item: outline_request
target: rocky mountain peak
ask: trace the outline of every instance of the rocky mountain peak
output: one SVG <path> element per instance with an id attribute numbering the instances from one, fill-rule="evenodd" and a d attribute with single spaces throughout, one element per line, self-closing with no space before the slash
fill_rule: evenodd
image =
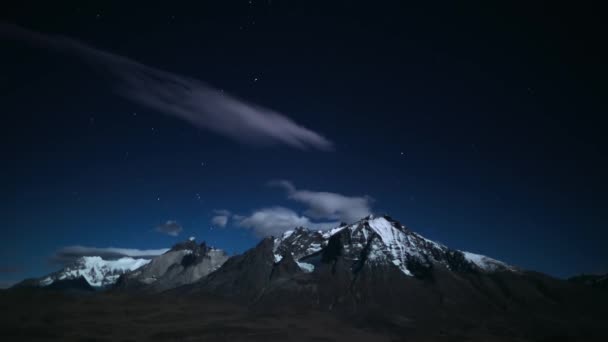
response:
<path id="1" fill-rule="evenodd" d="M 188 240 L 181 242 L 175 244 L 170 250 L 171 251 L 189 250 L 194 251 L 198 251 L 199 247 L 195 240 L 191 239 L 188 239 Z M 201 245 L 201 246 L 205 246 L 205 245 L 204 241 Z"/>
<path id="2" fill-rule="evenodd" d="M 226 254 L 223 250 L 215 249 L 210 247 L 204 242 L 199 244 L 192 238 L 185 241 L 175 244 L 169 251 L 151 261 L 150 264 L 132 272 L 123 275 L 117 285 L 118 288 L 125 289 L 144 289 L 152 292 L 156 292 L 195 282 L 219 268 L 228 258 Z"/>

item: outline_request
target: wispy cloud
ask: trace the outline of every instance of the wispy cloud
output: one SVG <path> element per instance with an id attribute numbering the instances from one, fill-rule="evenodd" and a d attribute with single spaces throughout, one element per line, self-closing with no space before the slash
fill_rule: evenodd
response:
<path id="1" fill-rule="evenodd" d="M 333 150 L 333 143 L 320 134 L 297 123 L 281 113 L 249 103 L 226 94 L 198 80 L 150 67 L 131 59 L 90 47 L 76 40 L 61 36 L 39 33 L 16 26 L 0 23 L 0 37 L 27 42 L 41 48 L 77 56 L 92 65 L 103 68 L 106 74 L 113 76 L 119 94 L 135 102 L 165 114 L 171 115 L 186 121 L 198 127 L 203 128 L 243 143 L 259 145 L 282 144 L 301 149 L 315 148 L 321 150 Z"/>
<path id="2" fill-rule="evenodd" d="M 220 227 L 224 227 L 227 225 L 229 218 L 230 217 L 226 216 L 218 215 L 219 216 L 214 216 L 211 221 L 213 225 Z"/>
<path id="3" fill-rule="evenodd" d="M 284 232 L 301 226 L 312 229 L 325 230 L 338 226 L 340 221 L 350 223 L 354 222 L 372 213 L 371 208 L 372 199 L 368 196 L 348 196 L 336 193 L 305 190 L 297 189 L 292 182 L 285 180 L 276 180 L 269 182 L 269 186 L 276 186 L 286 190 L 287 198 L 303 204 L 307 207 L 302 215 L 291 209 L 280 206 L 268 207 L 256 210 L 247 216 L 233 214 L 231 218 L 238 226 L 252 229 L 257 236 L 278 236 Z M 226 211 L 223 214 L 230 218 L 230 213 Z"/>
<path id="4" fill-rule="evenodd" d="M 323 230 L 330 229 L 336 226 L 337 222 L 316 223 L 312 222 L 307 217 L 298 215 L 297 213 L 290 209 L 282 207 L 273 207 L 269 208 L 265 208 L 254 211 L 250 216 L 243 217 L 239 217 L 238 226 L 252 229 L 257 236 L 279 236 L 284 232 L 299 227 L 304 227 Z"/>
<path id="5" fill-rule="evenodd" d="M 183 229 L 181 225 L 177 222 L 172 220 L 169 220 L 164 223 L 156 227 L 156 231 L 162 233 L 172 236 L 178 236 L 179 234 Z"/>
<path id="6" fill-rule="evenodd" d="M 216 215 L 212 217 L 211 222 L 214 226 L 221 227 L 225 227 L 227 224 L 229 220 L 231 214 L 230 211 L 222 209 L 223 210 L 213 210 Z"/>
<path id="7" fill-rule="evenodd" d="M 287 180 L 273 180 L 268 185 L 282 187 L 286 192 L 289 199 L 302 203 L 309 208 L 304 213 L 314 219 L 320 219 L 339 220 L 347 223 L 351 223 L 360 219 L 372 213 L 371 208 L 372 198 L 368 196 L 348 196 L 337 193 L 305 190 L 297 189 L 293 183 Z"/>
<path id="8" fill-rule="evenodd" d="M 57 250 L 51 258 L 51 261 L 55 263 L 68 264 L 83 256 L 98 256 L 104 259 L 118 259 L 122 257 L 129 257 L 149 259 L 167 252 L 170 249 L 158 249 L 144 250 L 128 248 L 120 248 L 112 247 L 102 248 L 76 245 L 74 246 L 68 246 Z"/>

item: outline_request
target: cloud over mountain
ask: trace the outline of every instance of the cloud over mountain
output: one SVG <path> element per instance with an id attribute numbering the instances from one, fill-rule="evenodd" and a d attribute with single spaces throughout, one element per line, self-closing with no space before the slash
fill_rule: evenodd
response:
<path id="1" fill-rule="evenodd" d="M 318 191 L 314 191 L 297 189 L 293 183 L 287 180 L 273 180 L 268 185 L 281 187 L 287 192 L 288 198 L 305 205 L 307 209 L 304 213 L 308 216 L 315 219 L 322 219 L 337 220 L 349 223 L 356 221 L 372 213 L 371 207 L 372 199 L 368 196 L 348 196 L 337 193 Z"/>
<path id="2" fill-rule="evenodd" d="M 297 189 L 291 181 L 285 180 L 272 180 L 267 185 L 283 188 L 286 192 L 288 199 L 301 203 L 306 207 L 305 211 L 301 214 L 291 209 L 281 206 L 266 207 L 255 210 L 248 216 L 232 215 L 228 211 L 216 212 L 218 214 L 212 218 L 212 223 L 220 226 L 231 218 L 238 226 L 251 229 L 257 236 L 280 236 L 283 232 L 299 227 L 304 227 L 316 230 L 326 230 L 338 226 L 340 222 L 352 223 L 372 213 L 371 206 L 372 199 L 368 196 L 347 196 L 339 193 L 305 190 Z"/>
<path id="3" fill-rule="evenodd" d="M 123 248 L 109 247 L 103 248 L 76 245 L 64 247 L 56 251 L 51 258 L 51 262 L 62 264 L 68 264 L 83 256 L 98 256 L 104 259 L 109 260 L 118 259 L 122 257 L 128 257 L 149 259 L 167 252 L 170 249 L 156 249 L 144 250 L 128 248 Z"/>
<path id="4" fill-rule="evenodd" d="M 294 210 L 278 206 L 274 207 L 265 208 L 254 211 L 251 215 L 245 217 L 241 217 L 238 223 L 239 226 L 252 229 L 257 236 L 279 236 L 284 232 L 301 226 L 313 229 L 318 229 L 323 230 L 332 228 L 336 226 L 337 222 L 316 223 L 311 221 L 308 217 L 298 215 Z"/>

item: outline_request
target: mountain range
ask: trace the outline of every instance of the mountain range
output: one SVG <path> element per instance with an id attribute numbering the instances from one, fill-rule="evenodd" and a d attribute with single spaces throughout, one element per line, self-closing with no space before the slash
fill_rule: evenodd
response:
<path id="1" fill-rule="evenodd" d="M 351 224 L 343 224 L 328 231 L 316 231 L 301 227 L 285 232 L 281 236 L 263 238 L 258 245 L 242 254 L 229 257 L 222 251 L 191 239 L 173 246 L 169 251 L 151 260 L 125 258 L 109 261 L 96 257 L 86 257 L 55 273 L 22 283 L 18 286 L 69 288 L 103 287 L 115 295 L 145 294 L 176 298 L 200 298 L 212 296 L 244 305 L 254 310 L 289 313 L 308 311 L 329 312 L 354 324 L 400 335 L 424 334 L 433 328 L 433 335 L 467 336 L 473 331 L 481 336 L 548 336 L 548 331 L 557 336 L 597 336 L 607 333 L 602 323 L 608 316 L 608 293 L 586 283 L 600 284 L 601 279 L 561 280 L 540 273 L 519 268 L 483 255 L 457 250 L 425 238 L 388 216 L 369 216 Z"/>
<path id="2" fill-rule="evenodd" d="M 518 272 L 517 268 L 489 257 L 469 252 L 455 250 L 425 238 L 388 217 L 377 217 L 369 216 L 351 225 L 343 224 L 329 231 L 312 231 L 302 226 L 286 232 L 281 237 L 269 238 L 267 243 L 272 243 L 273 262 L 278 265 L 284 256 L 289 256 L 288 260 L 293 259 L 300 271 L 310 274 L 318 265 L 323 251 L 330 253 L 327 249 L 331 241 L 342 241 L 340 246 L 331 245 L 330 249 L 339 248 L 333 253 L 340 253 L 355 271 L 367 264 L 375 266 L 393 266 L 407 276 L 422 276 L 421 272 L 435 265 L 456 271 L 465 269 L 481 272 L 507 271 Z M 98 256 L 83 256 L 60 270 L 37 279 L 29 279 L 20 285 L 48 286 L 62 280 L 71 280 L 83 277 L 93 288 L 104 288 L 113 287 L 121 289 L 137 288 L 157 292 L 196 282 L 221 267 L 228 257 L 224 250 L 208 247 L 205 242 L 197 244 L 193 237 L 187 241 L 177 244 L 164 254 L 152 259 L 125 257 L 114 260 L 105 260 Z"/>

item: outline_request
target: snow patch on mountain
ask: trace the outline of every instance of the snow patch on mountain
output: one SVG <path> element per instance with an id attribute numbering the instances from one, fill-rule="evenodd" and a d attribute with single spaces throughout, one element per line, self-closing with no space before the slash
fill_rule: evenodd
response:
<path id="1" fill-rule="evenodd" d="M 297 265 L 305 272 L 309 273 L 314 271 L 315 268 L 314 265 L 313 265 L 309 263 L 296 261 Z"/>
<path id="2" fill-rule="evenodd" d="M 368 260 L 373 263 L 389 263 L 397 267 L 406 275 L 411 276 L 412 274 L 407 267 L 407 257 L 420 254 L 416 250 L 408 247 L 411 243 L 408 235 L 383 217 L 374 218 L 371 215 L 360 224 L 348 226 L 352 237 L 356 238 L 356 242 L 350 247 L 355 249 L 358 255 L 363 248 L 365 244 L 370 244 L 370 248 L 368 256 Z"/>
<path id="3" fill-rule="evenodd" d="M 464 251 L 460 251 L 464 254 L 466 260 L 470 261 L 478 267 L 485 271 L 495 271 L 499 269 L 512 269 L 512 267 L 500 261 L 491 258 L 486 256 Z"/>
<path id="4" fill-rule="evenodd" d="M 348 227 L 346 226 L 340 226 L 332 229 L 323 233 L 322 235 L 324 239 L 328 239 L 332 236 Z"/>

